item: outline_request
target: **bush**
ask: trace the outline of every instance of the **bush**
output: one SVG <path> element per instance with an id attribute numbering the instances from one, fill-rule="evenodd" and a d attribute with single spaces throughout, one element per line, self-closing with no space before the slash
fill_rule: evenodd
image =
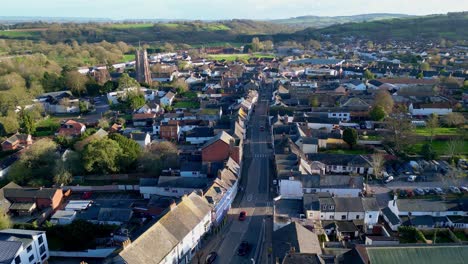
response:
<path id="1" fill-rule="evenodd" d="M 405 243 L 414 243 L 421 242 L 426 243 L 427 241 L 423 233 L 419 230 L 414 227 L 410 226 L 400 226 L 398 229 L 400 239 Z"/>

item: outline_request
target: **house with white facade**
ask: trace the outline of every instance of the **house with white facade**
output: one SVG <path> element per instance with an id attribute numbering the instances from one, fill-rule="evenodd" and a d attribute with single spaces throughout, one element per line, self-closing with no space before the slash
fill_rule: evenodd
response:
<path id="1" fill-rule="evenodd" d="M 175 93 L 171 92 L 166 93 L 163 97 L 160 98 L 160 102 L 162 106 L 171 106 L 173 101 L 175 98 Z"/>
<path id="2" fill-rule="evenodd" d="M 189 263 L 195 256 L 200 247 L 201 238 L 211 229 L 212 209 L 206 200 L 195 193 L 192 193 L 186 196 L 182 196 L 182 201 L 170 209 L 164 216 L 141 235 L 134 240 L 120 252 L 115 261 L 119 263 L 139 264 L 156 263 L 160 264 Z"/>
<path id="3" fill-rule="evenodd" d="M 426 104 L 422 103 L 411 103 L 408 109 L 412 116 L 427 116 L 433 114 L 442 115 L 446 115 L 452 112 L 452 106 L 448 102 L 446 103 L 430 103 Z"/>
<path id="4" fill-rule="evenodd" d="M 45 231 L 38 231 L 18 229 L 5 229 L 0 231 L 0 263 L 15 264 L 22 263 L 26 264 L 47 263 L 48 258 L 50 257 L 47 239 Z"/>
<path id="5" fill-rule="evenodd" d="M 150 145 L 151 145 L 151 137 L 149 133 L 145 133 L 135 132 L 130 134 L 130 138 L 137 142 L 140 146 L 144 149 Z"/>
<path id="6" fill-rule="evenodd" d="M 181 197 L 195 191 L 199 193 L 203 193 L 207 189 L 208 189 L 212 181 L 212 179 L 201 177 L 192 177 L 170 176 L 160 176 L 156 181 L 152 179 L 140 179 L 140 192 L 145 199 L 149 199 L 151 195 L 156 195 L 174 197 Z"/>

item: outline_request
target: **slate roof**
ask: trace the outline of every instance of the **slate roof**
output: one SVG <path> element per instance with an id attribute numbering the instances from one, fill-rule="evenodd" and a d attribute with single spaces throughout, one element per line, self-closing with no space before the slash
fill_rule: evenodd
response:
<path id="1" fill-rule="evenodd" d="M 211 208 L 206 201 L 195 193 L 191 193 L 190 195 L 184 198 L 176 207 L 171 210 L 139 237 L 130 245 L 118 254 L 126 263 L 139 264 L 156 264 L 161 262 L 179 243 L 190 232 L 211 212 Z"/>
<path id="2" fill-rule="evenodd" d="M 296 252 L 303 253 L 322 254 L 320 243 L 316 234 L 310 231 L 298 223 L 297 222 L 293 222 L 279 229 L 273 233 L 273 252 L 275 253 L 275 257 L 282 258 L 291 250 L 291 246 L 295 248 Z"/>
<path id="3" fill-rule="evenodd" d="M 335 203 L 335 211 L 338 212 L 364 212 L 364 209 L 361 201 L 361 197 L 334 197 L 333 199 Z"/>
<path id="4" fill-rule="evenodd" d="M 365 197 L 363 198 L 362 199 L 362 203 L 363 207 L 366 212 L 373 211 L 380 211 L 376 198 L 372 197 Z"/>
<path id="5" fill-rule="evenodd" d="M 283 260 L 282 264 L 324 264 L 325 262 L 319 255 L 315 254 L 291 253 L 293 254 L 288 254 Z"/>
<path id="6" fill-rule="evenodd" d="M 15 257 L 17 252 L 18 252 L 22 245 L 22 242 L 18 241 L 0 241 L 0 263 L 12 263 Z"/>
<path id="7" fill-rule="evenodd" d="M 401 224 L 400 218 L 391 211 L 389 207 L 384 207 L 386 208 L 382 209 L 382 214 L 389 220 L 392 225 L 396 225 Z"/>
<path id="8" fill-rule="evenodd" d="M 8 188 L 4 189 L 4 194 L 5 198 L 9 199 L 10 198 L 37 198 L 52 199 L 56 192 L 62 190 L 51 188 L 44 188 L 40 189 L 30 188 Z"/>
<path id="9" fill-rule="evenodd" d="M 129 221 L 133 214 L 132 209 L 126 208 L 102 208 L 99 210 L 98 217 L 98 221 L 111 221 L 124 222 L 124 223 Z"/>
<path id="10" fill-rule="evenodd" d="M 213 137 L 214 135 L 214 129 L 211 127 L 197 127 L 192 130 L 188 132 L 187 133 L 186 137 Z"/>
<path id="11" fill-rule="evenodd" d="M 319 161 L 327 165 L 334 165 L 349 166 L 370 167 L 370 163 L 365 159 L 364 159 L 362 155 L 357 155 L 337 154 L 315 153 L 313 154 L 307 154 L 308 159 L 311 161 Z"/>
<path id="12" fill-rule="evenodd" d="M 158 182 L 158 187 L 163 187 L 182 188 L 203 189 L 207 188 L 212 180 L 207 178 L 194 177 L 164 176 L 160 176 Z"/>

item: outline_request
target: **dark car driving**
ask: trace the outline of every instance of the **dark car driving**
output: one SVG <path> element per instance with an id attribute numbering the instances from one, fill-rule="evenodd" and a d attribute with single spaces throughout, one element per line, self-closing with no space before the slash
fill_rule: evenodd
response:
<path id="1" fill-rule="evenodd" d="M 237 254 L 240 256 L 244 256 L 248 254 L 250 251 L 251 247 L 249 243 L 245 241 L 244 242 L 243 240 L 239 246 Z"/>

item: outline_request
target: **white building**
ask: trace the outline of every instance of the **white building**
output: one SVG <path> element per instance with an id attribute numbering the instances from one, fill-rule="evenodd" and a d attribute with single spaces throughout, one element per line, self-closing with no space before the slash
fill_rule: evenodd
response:
<path id="1" fill-rule="evenodd" d="M 160 98 L 160 102 L 162 106 L 168 106 L 172 105 L 172 103 L 175 97 L 175 94 L 171 92 L 169 92 L 164 95 L 164 96 Z"/>
<path id="2" fill-rule="evenodd" d="M 45 231 L 37 231 L 17 229 L 6 229 L 0 231 L 0 259 L 1 263 L 12 264 L 26 264 L 47 263 L 47 259 L 50 257 Z"/>
<path id="3" fill-rule="evenodd" d="M 452 108 L 449 103 L 441 103 L 423 104 L 411 103 L 408 109 L 412 116 L 428 116 L 432 114 L 442 115 L 446 115 L 452 112 Z"/>
<path id="4" fill-rule="evenodd" d="M 123 249 L 116 258 L 116 261 L 120 263 L 142 264 L 153 263 L 165 264 L 182 263 L 182 264 L 189 263 L 200 247 L 201 238 L 211 229 L 212 209 L 206 200 L 192 192 L 190 195 L 182 197 L 182 201 L 178 204 L 174 206 L 157 222 L 144 233 Z"/>
<path id="5" fill-rule="evenodd" d="M 76 211 L 66 210 L 57 210 L 55 214 L 52 216 L 50 221 L 52 224 L 63 225 L 71 224 L 75 219 L 76 217 Z"/>

